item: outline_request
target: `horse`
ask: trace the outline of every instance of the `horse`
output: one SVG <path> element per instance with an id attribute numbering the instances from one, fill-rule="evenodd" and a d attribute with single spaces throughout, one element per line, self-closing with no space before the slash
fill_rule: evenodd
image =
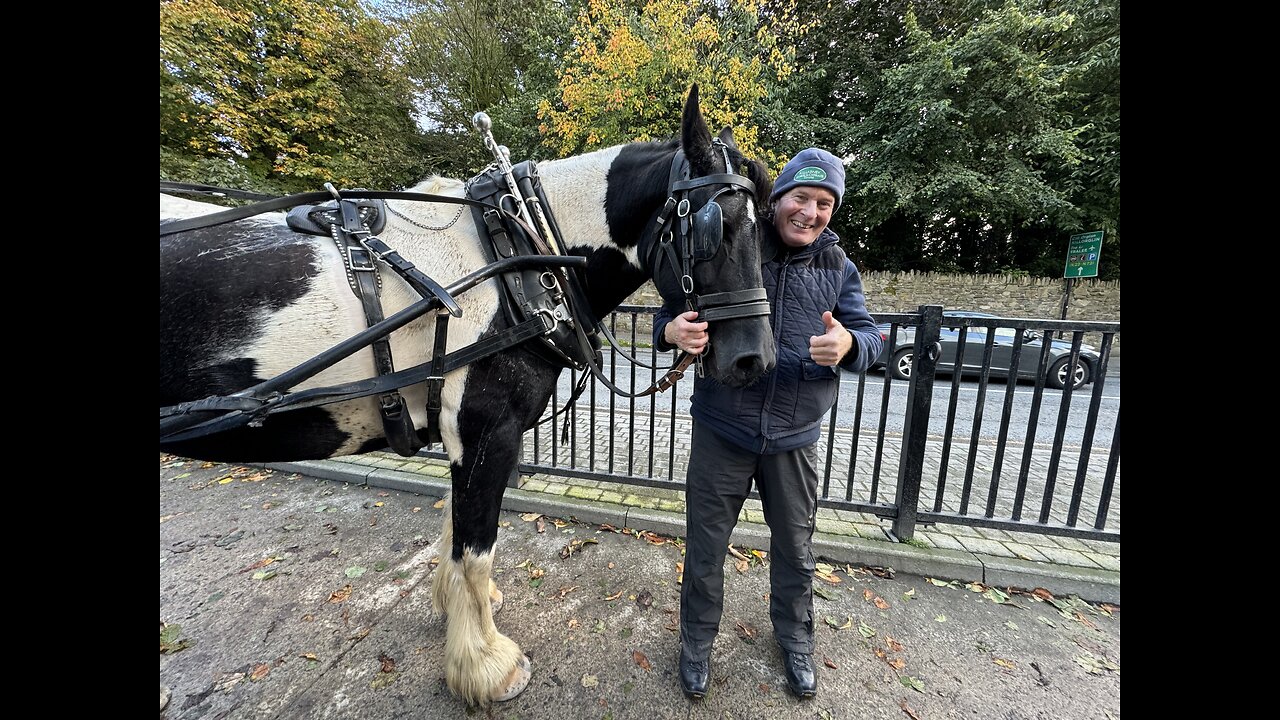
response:
<path id="1" fill-rule="evenodd" d="M 766 204 L 772 182 L 763 164 L 742 156 L 728 127 L 713 139 L 702 114 L 695 85 L 686 100 L 678 139 L 633 143 L 539 164 L 537 170 L 561 232 L 564 254 L 586 258 L 581 287 L 594 317 L 603 317 L 652 276 L 669 305 L 686 299 L 679 292 L 744 294 L 763 299 L 756 209 Z M 366 314 L 348 283 L 345 261 L 332 239 L 292 231 L 282 211 L 165 236 L 163 221 L 200 216 L 223 208 L 161 194 L 160 269 L 160 401 L 162 408 L 211 396 L 228 395 L 273 377 L 366 328 Z M 491 578 L 501 501 L 508 479 L 515 473 L 522 434 L 542 417 L 561 369 L 527 341 L 445 374 L 437 429 L 449 459 L 452 484 L 441 542 L 442 559 L 432 581 L 433 608 L 447 618 L 445 676 L 453 693 L 475 707 L 512 698 L 525 688 L 532 669 L 518 645 L 498 631 L 492 617 L 502 598 Z M 376 397 L 362 398 L 270 416 L 260 423 L 194 439 L 161 442 L 162 451 L 205 460 L 264 462 L 328 458 L 387 447 Z M 387 200 L 389 212 L 379 237 L 430 277 L 458 278 L 485 265 L 480 222 L 462 206 Z M 751 383 L 774 367 L 774 349 L 766 302 L 764 311 L 712 321 L 702 365 L 707 376 L 734 387 Z M 679 278 L 670 255 L 657 249 L 664 228 L 656 221 L 670 201 L 673 159 L 680 150 L 688 161 L 689 209 L 719 204 L 718 248 L 703 252 Z M 448 323 L 447 348 L 464 347 L 510 327 L 511 321 L 499 308 L 500 281 L 490 278 L 455 298 L 460 315 Z M 431 360 L 438 315 L 427 314 L 392 332 L 389 345 L 397 366 L 407 367 Z M 365 348 L 301 384 L 300 388 L 333 385 L 376 376 L 374 353 Z M 388 315 L 423 299 L 410 285 L 384 268 L 380 298 Z M 400 389 L 420 439 L 427 440 L 427 389 L 420 383 Z M 412 189 L 452 197 L 464 196 L 464 182 L 432 176 Z M 741 170 L 751 182 L 735 186 L 716 181 Z"/>

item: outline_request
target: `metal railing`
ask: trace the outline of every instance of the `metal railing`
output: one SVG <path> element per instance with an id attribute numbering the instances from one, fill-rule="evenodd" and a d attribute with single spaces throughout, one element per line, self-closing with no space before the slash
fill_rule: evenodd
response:
<path id="1" fill-rule="evenodd" d="M 1119 542 L 1119 398 L 1106 395 L 1111 350 L 1120 323 L 982 317 L 946 313 L 941 306 L 923 306 L 915 313 L 878 313 L 887 349 L 878 361 L 885 373 L 842 374 L 838 397 L 828 416 L 817 448 L 825 460 L 820 476 L 819 505 L 891 519 L 893 536 L 910 540 L 919 524 L 946 523 Z M 682 491 L 692 423 L 686 408 L 693 385 L 691 376 L 664 394 L 639 400 L 614 396 L 595 380 L 564 419 L 541 425 L 527 432 L 519 471 Z M 609 319 L 610 329 L 638 360 L 654 367 L 640 367 L 607 352 L 604 371 L 617 386 L 633 390 L 648 386 L 672 360 L 672 356 L 651 346 L 653 306 L 621 306 Z M 578 373 L 567 372 L 549 403 L 547 414 L 560 410 Z M 1071 379 L 1078 366 L 1088 376 L 1057 389 L 1050 377 Z M 1015 407 L 1015 395 L 1026 395 L 1030 385 L 1030 403 Z M 1085 336 L 1100 338 L 1097 350 L 1084 345 Z M 1052 338 L 1068 333 L 1070 341 Z"/>

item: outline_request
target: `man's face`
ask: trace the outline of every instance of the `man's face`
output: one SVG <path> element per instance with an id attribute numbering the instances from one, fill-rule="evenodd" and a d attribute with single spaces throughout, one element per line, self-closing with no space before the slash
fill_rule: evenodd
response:
<path id="1" fill-rule="evenodd" d="M 785 245 L 794 248 L 804 247 L 814 242 L 822 231 L 828 224 L 835 206 L 835 195 L 825 188 L 810 186 L 798 186 L 781 196 L 776 203 L 774 223 L 780 237 Z"/>

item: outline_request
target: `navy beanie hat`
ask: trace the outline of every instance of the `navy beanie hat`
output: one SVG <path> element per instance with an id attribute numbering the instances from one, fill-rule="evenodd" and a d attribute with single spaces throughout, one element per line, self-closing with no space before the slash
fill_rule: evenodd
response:
<path id="1" fill-rule="evenodd" d="M 839 208 L 845 188 L 845 173 L 843 163 L 831 153 L 818 148 L 810 148 L 800 152 L 788 162 L 775 181 L 770 200 L 775 201 L 781 196 L 796 186 L 805 185 L 825 188 L 834 194 L 836 202 L 835 209 Z"/>

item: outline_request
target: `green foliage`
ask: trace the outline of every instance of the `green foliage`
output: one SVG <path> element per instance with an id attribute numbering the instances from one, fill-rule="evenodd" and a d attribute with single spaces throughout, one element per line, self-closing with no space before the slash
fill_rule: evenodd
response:
<path id="1" fill-rule="evenodd" d="M 421 170 L 414 151 L 420 140 L 415 131 L 408 78 L 394 60 L 392 30 L 367 14 L 356 0 L 162 0 L 160 8 L 161 135 L 162 173 L 201 166 L 202 161 L 223 160 L 233 164 L 259 188 L 312 189 L 329 180 L 341 186 L 402 184 Z"/>
<path id="2" fill-rule="evenodd" d="M 1119 3 L 1082 0 L 1049 3 L 880 0 L 802 6 L 801 20 L 817 21 L 796 49 L 800 71 L 769 110 L 769 132 L 785 155 L 814 144 L 829 148 L 849 161 L 848 192 L 833 225 L 859 263 L 872 269 L 995 272 L 1008 268 L 1039 275 L 1060 276 L 1068 235 L 1088 230 L 1105 229 L 1104 277 L 1119 277 Z"/>
<path id="3" fill-rule="evenodd" d="M 510 147 L 515 160 L 536 156 L 541 148 L 537 112 L 542 101 L 554 93 L 562 50 L 578 0 L 516 0 L 494 4 L 479 0 L 404 0 L 397 8 L 398 21 L 408 38 L 406 66 L 418 90 L 427 139 L 425 162 L 433 171 L 454 176 L 469 176 L 492 160 L 474 132 L 470 119 L 478 111 L 486 111 L 493 120 L 493 132 L 499 142 Z"/>

